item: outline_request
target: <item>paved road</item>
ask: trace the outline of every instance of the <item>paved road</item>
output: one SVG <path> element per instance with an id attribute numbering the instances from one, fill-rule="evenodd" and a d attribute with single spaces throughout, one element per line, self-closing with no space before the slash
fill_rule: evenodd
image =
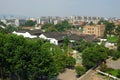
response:
<path id="1" fill-rule="evenodd" d="M 66 69 L 66 71 L 65 72 L 58 75 L 57 80 L 77 80 L 76 75 L 77 75 L 75 71 L 75 70 L 70 69 Z"/>

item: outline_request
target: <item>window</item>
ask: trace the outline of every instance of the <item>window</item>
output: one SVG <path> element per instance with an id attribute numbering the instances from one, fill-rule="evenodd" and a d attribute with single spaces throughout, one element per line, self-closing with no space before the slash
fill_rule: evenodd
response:
<path id="1" fill-rule="evenodd" d="M 91 33 L 91 31 L 88 31 L 88 33 Z"/>

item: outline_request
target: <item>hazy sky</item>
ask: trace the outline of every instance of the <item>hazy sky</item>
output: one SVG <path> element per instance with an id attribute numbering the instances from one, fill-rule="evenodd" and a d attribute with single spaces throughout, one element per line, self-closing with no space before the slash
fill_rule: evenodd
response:
<path id="1" fill-rule="evenodd" d="M 112 17 L 119 17 L 120 19 L 120 0 L 0 0 L 0 14 L 13 14 L 17 15 L 32 16 L 36 17 L 43 16 L 68 16 L 73 15 L 90 16 L 95 16 Z"/>

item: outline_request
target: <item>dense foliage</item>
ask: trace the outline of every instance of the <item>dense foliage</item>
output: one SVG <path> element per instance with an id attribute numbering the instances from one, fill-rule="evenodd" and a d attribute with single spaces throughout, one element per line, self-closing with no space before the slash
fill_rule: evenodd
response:
<path id="1" fill-rule="evenodd" d="M 112 43 L 117 43 L 118 37 L 120 36 L 107 36 L 108 41 Z"/>
<path id="2" fill-rule="evenodd" d="M 118 46 L 117 49 L 120 54 L 120 25 L 118 25 L 116 29 L 116 32 L 118 36 L 117 45 Z"/>
<path id="3" fill-rule="evenodd" d="M 113 22 L 105 21 L 107 20 L 102 20 L 97 23 L 99 24 L 104 24 L 105 25 L 105 29 L 104 36 L 105 38 L 107 34 L 112 35 L 110 34 L 115 34 L 114 29 L 115 31 L 115 24 Z"/>
<path id="4" fill-rule="evenodd" d="M 107 65 L 103 64 L 102 64 L 99 69 L 104 72 L 110 74 L 119 78 L 120 78 L 120 69 L 116 69 L 108 68 Z"/>
<path id="5" fill-rule="evenodd" d="M 69 56 L 62 51 L 59 47 L 49 43 L 49 42 L 39 39 L 28 39 L 24 38 L 21 36 L 14 35 L 10 34 L 1 34 L 0 32 L 0 73 L 1 71 L 0 76 L 2 80 L 6 78 L 8 78 L 14 80 L 18 79 L 21 80 L 47 80 L 52 78 L 52 77 L 57 75 L 67 67 L 71 67 L 75 65 L 75 59 Z"/>
<path id="6" fill-rule="evenodd" d="M 120 25 L 118 25 L 116 29 L 116 33 L 120 36 Z"/>
<path id="7" fill-rule="evenodd" d="M 35 26 L 36 22 L 37 21 L 28 20 L 25 22 L 26 23 L 21 26 Z"/>
<path id="8" fill-rule="evenodd" d="M 5 34 L 9 34 L 13 32 L 13 31 L 20 30 L 23 28 L 21 27 L 17 27 L 14 25 L 9 24 L 9 25 L 4 24 L 5 26 L 5 28 L 0 27 L 0 33 Z"/>
<path id="9" fill-rule="evenodd" d="M 78 76 L 78 77 L 84 74 L 86 71 L 85 67 L 81 66 L 76 66 L 76 68 L 75 69 Z"/>
<path id="10" fill-rule="evenodd" d="M 106 60 L 108 56 L 108 51 L 105 47 L 101 46 L 94 46 L 96 47 L 91 47 L 84 50 L 83 55 L 82 53 L 83 62 L 82 62 L 84 66 L 88 69 L 95 66 L 100 63 Z"/>
<path id="11" fill-rule="evenodd" d="M 74 49 L 80 52 L 83 52 L 86 48 L 95 46 L 96 44 L 91 42 L 87 42 L 83 40 L 79 40 L 81 41 L 75 41 L 73 44 L 73 49 Z"/>
<path id="12" fill-rule="evenodd" d="M 0 25 L 4 26 L 5 28 L 6 24 L 4 24 L 4 23 L 0 21 Z"/>
<path id="13" fill-rule="evenodd" d="M 55 25 L 48 23 L 47 23 L 42 26 L 42 30 L 43 29 L 48 32 L 56 31 L 57 32 L 63 32 L 69 29 L 71 29 L 72 26 L 68 23 L 69 22 L 65 20 Z"/>
<path id="14" fill-rule="evenodd" d="M 66 21 L 62 21 L 62 22 L 55 25 L 55 28 L 60 32 L 66 31 L 67 30 L 71 28 L 71 25 L 67 22 L 69 21 L 64 20 Z"/>

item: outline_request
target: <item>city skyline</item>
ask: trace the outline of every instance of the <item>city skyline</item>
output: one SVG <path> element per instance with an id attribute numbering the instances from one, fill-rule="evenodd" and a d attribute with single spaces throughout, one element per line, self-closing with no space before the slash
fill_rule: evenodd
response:
<path id="1" fill-rule="evenodd" d="M 94 0 L 90 1 L 86 0 L 58 0 L 60 1 L 56 0 L 0 0 L 0 14 L 11 14 L 27 16 L 37 17 L 42 16 L 69 16 L 73 15 L 86 16 L 93 16 L 110 17 L 115 17 L 120 18 L 120 11 L 117 9 L 120 7 L 119 2 L 120 4 L 120 0 L 114 0 L 116 1 L 110 0 L 98 0 L 100 1 Z"/>

